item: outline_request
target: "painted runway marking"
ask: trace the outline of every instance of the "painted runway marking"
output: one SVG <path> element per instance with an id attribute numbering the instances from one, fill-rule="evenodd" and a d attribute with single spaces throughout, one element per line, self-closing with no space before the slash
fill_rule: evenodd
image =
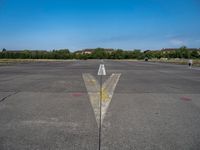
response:
<path id="1" fill-rule="evenodd" d="M 104 64 L 100 64 L 98 72 L 98 75 L 106 75 L 105 67 Z"/>
<path id="2" fill-rule="evenodd" d="M 99 108 L 100 96 L 100 85 L 98 81 L 95 78 L 95 77 L 90 74 L 86 73 L 82 74 L 85 85 L 87 89 L 90 101 L 93 108 L 97 123 L 99 126 L 100 112 Z M 101 122 L 102 125 L 103 121 L 103 120 L 105 116 L 110 103 L 112 99 L 112 97 L 114 93 L 114 91 L 121 75 L 122 74 L 113 74 L 103 83 L 102 88 L 102 107 Z M 93 81 L 95 80 L 95 82 L 90 82 Z"/>

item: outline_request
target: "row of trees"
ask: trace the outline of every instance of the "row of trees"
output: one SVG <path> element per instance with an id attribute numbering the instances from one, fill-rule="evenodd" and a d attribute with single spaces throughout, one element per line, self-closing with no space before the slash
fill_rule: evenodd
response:
<path id="1" fill-rule="evenodd" d="M 72 59 L 73 57 L 69 50 L 67 49 L 56 50 L 50 51 L 31 51 L 27 50 L 21 51 L 6 51 L 4 48 L 0 54 L 0 58 L 4 58 L 21 59 Z"/>
<path id="2" fill-rule="evenodd" d="M 87 53 L 83 51 L 71 53 L 68 49 L 55 50 L 51 51 L 31 51 L 27 50 L 21 51 L 6 51 L 6 49 L 3 49 L 0 53 L 0 58 L 11 58 L 18 59 L 16 58 L 23 59 L 139 59 L 150 58 L 148 59 L 155 58 L 159 58 L 157 59 L 164 58 L 184 58 L 186 59 L 191 58 L 195 59 L 196 58 L 200 58 L 200 56 L 199 51 L 195 50 L 190 50 L 186 47 L 181 47 L 181 48 L 173 50 L 167 51 L 151 51 L 149 50 L 144 52 L 140 50 L 126 51 L 120 49 L 116 50 L 113 49 L 109 50 L 101 48 L 94 49 L 90 51 L 92 53 Z"/>
<path id="3" fill-rule="evenodd" d="M 80 53 L 75 55 L 75 58 L 78 59 L 143 59 L 145 58 L 145 54 L 139 50 L 128 51 L 124 51 L 120 49 L 117 50 L 107 51 L 106 50 L 101 48 L 97 48 L 96 50 L 95 48 L 91 54 L 80 54 Z"/>
<path id="4" fill-rule="evenodd" d="M 157 59 L 164 58 L 183 58 L 187 59 L 190 58 L 197 59 L 195 58 L 200 58 L 200 51 L 198 50 L 191 50 L 184 46 L 182 47 L 181 47 L 178 49 L 166 51 L 149 51 L 145 52 L 146 57 L 151 58 L 159 58 Z"/>

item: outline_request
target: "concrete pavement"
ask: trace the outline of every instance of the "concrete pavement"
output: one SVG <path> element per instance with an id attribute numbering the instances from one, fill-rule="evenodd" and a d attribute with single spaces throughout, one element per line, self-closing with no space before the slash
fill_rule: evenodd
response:
<path id="1" fill-rule="evenodd" d="M 10 149 L 19 150 L 32 149 L 73 150 L 78 149 L 93 150 L 98 149 L 98 127 L 94 113 L 82 75 L 87 72 L 92 75 L 98 80 L 100 79 L 97 73 L 100 64 L 104 64 L 106 69 L 107 75 L 103 77 L 103 81 L 106 81 L 112 73 L 120 73 L 121 76 L 116 86 L 112 99 L 106 113 L 102 126 L 102 150 L 133 150 L 180 150 L 198 150 L 200 146 L 200 73 L 199 69 L 189 69 L 185 66 L 169 64 L 152 63 L 144 62 L 119 61 L 105 60 L 103 62 L 99 60 L 88 60 L 86 61 L 47 62 L 20 64 L 0 66 L 0 150 L 6 150 Z"/>

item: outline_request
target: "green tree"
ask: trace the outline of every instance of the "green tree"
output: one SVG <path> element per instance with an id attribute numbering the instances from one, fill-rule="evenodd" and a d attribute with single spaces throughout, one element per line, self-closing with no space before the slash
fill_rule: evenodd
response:
<path id="1" fill-rule="evenodd" d="M 2 52 L 5 52 L 7 50 L 4 48 L 3 47 Z"/>
<path id="2" fill-rule="evenodd" d="M 97 59 L 102 59 L 106 57 L 106 53 L 104 49 L 102 48 L 97 48 L 93 51 L 95 52 L 92 52 L 92 58 Z"/>
<path id="3" fill-rule="evenodd" d="M 190 53 L 186 46 L 183 46 L 179 48 L 180 58 L 190 58 Z"/>
<path id="4" fill-rule="evenodd" d="M 194 58 L 199 58 L 200 56 L 197 51 L 198 50 L 193 50 L 191 53 L 191 57 Z"/>

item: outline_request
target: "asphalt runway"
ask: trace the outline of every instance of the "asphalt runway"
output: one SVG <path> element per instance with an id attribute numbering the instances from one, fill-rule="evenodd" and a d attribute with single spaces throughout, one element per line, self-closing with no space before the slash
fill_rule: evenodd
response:
<path id="1" fill-rule="evenodd" d="M 109 88 L 114 91 L 109 99 L 109 105 L 107 109 L 102 123 L 101 144 L 101 150 L 200 150 L 200 72 L 199 68 L 188 69 L 188 66 L 180 65 L 156 63 L 127 61 L 97 60 L 85 60 L 83 61 L 47 62 L 42 62 L 15 64 L 0 66 L 0 150 L 97 150 L 99 142 L 98 135 L 98 118 L 95 119 L 94 106 L 91 102 L 94 95 L 89 95 L 90 89 L 93 90 L 88 84 L 97 86 L 100 81 L 100 76 L 96 76 L 100 65 L 104 63 L 107 74 L 102 77 L 102 83 L 112 83 L 107 81 L 110 77 L 116 88 Z M 119 75 L 112 78 L 113 73 Z M 92 78 L 91 83 L 87 78 Z"/>

